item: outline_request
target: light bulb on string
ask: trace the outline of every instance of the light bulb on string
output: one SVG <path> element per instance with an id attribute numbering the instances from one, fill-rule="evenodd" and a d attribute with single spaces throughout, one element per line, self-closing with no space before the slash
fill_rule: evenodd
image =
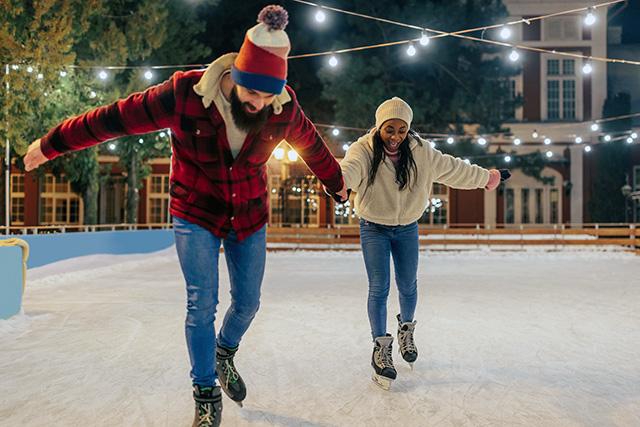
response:
<path id="1" fill-rule="evenodd" d="M 589 8 L 586 14 L 584 19 L 584 23 L 588 26 L 592 26 L 596 21 L 596 17 L 594 12 L 595 12 L 593 8 Z"/>
<path id="2" fill-rule="evenodd" d="M 425 46 L 426 46 L 430 43 L 430 39 L 427 35 L 427 34 L 423 32 L 420 39 L 419 40 L 420 45 Z"/>
<path id="3" fill-rule="evenodd" d="M 65 70 L 61 70 L 63 71 L 59 71 L 61 72 L 59 73 L 61 77 L 65 77 L 67 76 L 67 72 Z"/>
<path id="4" fill-rule="evenodd" d="M 464 162 L 469 165 L 471 164 L 470 160 L 468 159 L 464 159 Z"/>
<path id="5" fill-rule="evenodd" d="M 416 50 L 413 44 L 411 43 L 407 49 L 406 52 L 407 55 L 411 57 L 415 56 L 417 51 Z"/>
<path id="6" fill-rule="evenodd" d="M 28 66 L 26 70 L 28 73 L 32 73 L 34 70 L 32 66 Z"/>
<path id="7" fill-rule="evenodd" d="M 321 23 L 325 22 L 326 18 L 326 15 L 324 11 L 319 7 L 318 8 L 315 14 L 315 18 L 316 22 Z"/>
<path id="8" fill-rule="evenodd" d="M 37 78 L 38 80 L 42 80 L 44 76 L 42 75 L 44 74 L 41 73 L 37 74 Z"/>
<path id="9" fill-rule="evenodd" d="M 18 70 L 19 68 L 19 66 L 15 64 L 10 67 L 14 70 Z"/>
<path id="10" fill-rule="evenodd" d="M 604 137 L 604 141 L 607 142 L 611 141 L 612 138 L 611 135 L 605 135 Z"/>
<path id="11" fill-rule="evenodd" d="M 593 69 L 593 68 L 590 62 L 586 62 L 582 68 L 583 73 L 587 75 L 592 73 Z"/>
<path id="12" fill-rule="evenodd" d="M 98 75 L 98 77 L 102 80 L 106 80 L 108 78 L 108 74 L 105 70 L 101 70 Z"/>
<path id="13" fill-rule="evenodd" d="M 512 34 L 512 33 L 511 29 L 507 26 L 502 26 L 500 32 L 500 37 L 502 40 L 506 40 L 510 38 Z"/>
<path id="14" fill-rule="evenodd" d="M 340 130 L 337 128 L 333 128 L 332 132 L 333 136 L 339 136 L 340 134 Z"/>
<path id="15" fill-rule="evenodd" d="M 547 158 L 551 158 L 553 155 L 554 154 L 550 151 L 547 151 L 545 154 Z"/>
<path id="16" fill-rule="evenodd" d="M 595 123 L 593 123 L 590 128 L 594 132 L 598 131 L 600 128 L 599 124 Z"/>
<path id="17" fill-rule="evenodd" d="M 345 152 L 348 151 L 349 147 L 349 145 L 348 144 L 344 144 L 343 147 L 342 147 Z"/>
<path id="18" fill-rule="evenodd" d="M 147 80 L 152 80 L 153 78 L 153 74 L 151 70 L 146 70 L 144 74 L 144 78 Z"/>
<path id="19" fill-rule="evenodd" d="M 544 143 L 545 145 L 549 145 L 553 142 L 552 141 L 551 139 L 547 137 L 547 138 L 544 139 Z"/>
<path id="20" fill-rule="evenodd" d="M 483 146 L 487 144 L 487 140 L 483 137 L 480 137 L 477 142 L 479 142 L 477 143 Z"/>
<path id="21" fill-rule="evenodd" d="M 634 139 L 630 137 L 629 136 L 626 140 L 627 143 L 629 144 L 633 143 Z"/>
<path id="22" fill-rule="evenodd" d="M 591 152 L 592 149 L 591 146 L 588 145 L 584 147 L 585 152 Z"/>
<path id="23" fill-rule="evenodd" d="M 583 141 L 583 139 L 579 136 L 578 135 L 575 139 L 575 143 L 577 144 L 581 144 Z"/>
<path id="24" fill-rule="evenodd" d="M 434 148 L 436 148 L 436 143 L 433 141 L 431 141 L 429 142 L 431 147 Z"/>
<path id="25" fill-rule="evenodd" d="M 634 133 L 631 133 L 631 138 L 636 139 L 638 138 L 638 134 L 636 132 L 632 132 Z"/>
<path id="26" fill-rule="evenodd" d="M 515 49 L 513 49 L 509 55 L 509 59 L 513 62 L 515 62 L 519 60 L 520 56 L 519 52 Z"/>
<path id="27" fill-rule="evenodd" d="M 534 130 L 532 134 L 532 137 L 535 139 L 537 139 L 539 136 L 538 132 L 536 131 L 538 130 Z"/>
<path id="28" fill-rule="evenodd" d="M 138 142 L 140 143 L 138 144 L 144 144 L 144 140 L 143 138 L 139 138 Z"/>
<path id="29" fill-rule="evenodd" d="M 511 162 L 512 159 L 511 156 L 507 155 L 507 157 L 506 155 L 504 159 L 507 163 Z"/>
<path id="30" fill-rule="evenodd" d="M 114 143 L 110 143 L 108 146 L 108 148 L 110 151 L 114 151 L 116 149 L 116 145 Z"/>
<path id="31" fill-rule="evenodd" d="M 95 91 L 90 91 L 89 96 L 91 99 L 96 98 L 97 95 Z"/>
<path id="32" fill-rule="evenodd" d="M 515 138 L 513 142 L 515 146 L 516 145 L 517 146 L 521 144 L 521 139 L 517 138 Z"/>
<path id="33" fill-rule="evenodd" d="M 453 144 L 455 141 L 456 140 L 452 137 L 448 137 L 447 139 L 447 143 L 449 144 Z"/>
<path id="34" fill-rule="evenodd" d="M 332 55 L 329 59 L 328 63 L 329 63 L 330 66 L 334 68 L 337 67 L 338 63 L 338 60 L 336 56 Z"/>

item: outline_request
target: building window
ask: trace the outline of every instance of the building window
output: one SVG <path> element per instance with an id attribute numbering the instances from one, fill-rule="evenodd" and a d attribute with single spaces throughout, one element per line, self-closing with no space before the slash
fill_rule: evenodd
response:
<path id="1" fill-rule="evenodd" d="M 24 175 L 19 174 L 11 174 L 11 223 L 17 225 L 24 225 L 25 209 L 24 177 Z"/>
<path id="2" fill-rule="evenodd" d="M 40 205 L 40 223 L 44 225 L 63 224 L 81 224 L 82 210 L 82 204 L 78 195 L 72 192 L 70 184 L 66 176 L 62 175 L 58 177 L 51 174 L 46 174 L 41 182 Z"/>
<path id="3" fill-rule="evenodd" d="M 546 81 L 543 92 L 543 113 L 547 120 L 577 120 L 581 115 L 581 108 L 580 104 L 581 96 L 581 78 L 576 72 L 576 59 L 564 59 L 560 60 L 547 56 L 543 61 L 543 71 Z"/>
<path id="4" fill-rule="evenodd" d="M 530 190 L 527 188 L 523 188 L 521 191 L 521 224 L 530 224 L 529 203 L 529 198 Z"/>
<path id="5" fill-rule="evenodd" d="M 447 186 L 438 183 L 434 183 L 430 200 L 428 200 L 427 205 L 422 217 L 417 221 L 422 224 L 436 225 L 448 223 L 448 211 L 449 189 Z"/>
<path id="6" fill-rule="evenodd" d="M 535 223 L 538 224 L 542 224 L 543 222 L 543 189 L 535 189 Z"/>
<path id="7" fill-rule="evenodd" d="M 559 221 L 559 193 L 558 189 L 550 189 L 550 222 L 553 224 L 557 224 Z"/>
<path id="8" fill-rule="evenodd" d="M 515 220 L 515 198 L 514 189 L 508 188 L 505 191 L 505 223 L 509 224 L 513 224 Z"/>
<path id="9" fill-rule="evenodd" d="M 551 17 L 543 20 L 543 40 L 548 41 L 560 41 L 581 40 L 581 22 L 578 16 L 558 16 L 556 17 Z"/>
<path id="10" fill-rule="evenodd" d="M 166 224 L 170 219 L 168 211 L 169 205 L 169 175 L 164 174 L 162 175 L 152 175 L 147 179 L 148 186 L 147 207 L 148 211 L 147 214 L 148 222 L 152 224 Z"/>

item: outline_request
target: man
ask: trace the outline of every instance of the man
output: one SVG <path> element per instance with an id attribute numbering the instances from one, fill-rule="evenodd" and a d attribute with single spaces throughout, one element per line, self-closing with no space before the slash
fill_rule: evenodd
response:
<path id="1" fill-rule="evenodd" d="M 288 13 L 281 6 L 267 6 L 260 12 L 259 23 L 248 31 L 239 53 L 224 55 L 213 62 L 207 69 L 176 73 L 167 81 L 108 106 L 101 107 L 63 122 L 29 147 L 25 160 L 26 169 L 30 170 L 64 153 L 85 148 L 124 135 L 140 134 L 167 128 L 172 129 L 171 205 L 177 250 L 186 285 L 187 297 L 186 335 L 196 407 L 193 426 L 216 426 L 220 424 L 222 408 L 220 386 L 231 399 L 241 404 L 246 395 L 245 385 L 234 365 L 234 356 L 241 340 L 258 310 L 266 255 L 266 226 L 268 215 L 266 163 L 275 147 L 284 139 L 294 148 L 337 200 L 348 199 L 340 167 L 310 121 L 304 115 L 291 88 L 286 86 L 287 64 L 290 42 L 284 30 L 288 22 Z M 222 243 L 229 271 L 232 300 L 217 338 L 213 329 L 218 297 L 218 257 Z"/>

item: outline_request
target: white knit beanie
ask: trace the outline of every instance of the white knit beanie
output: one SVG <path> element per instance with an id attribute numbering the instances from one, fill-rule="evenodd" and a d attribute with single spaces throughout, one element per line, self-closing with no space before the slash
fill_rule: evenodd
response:
<path id="1" fill-rule="evenodd" d="M 413 112 L 408 103 L 398 97 L 394 97 L 385 101 L 378 107 L 375 114 L 376 124 L 376 129 L 379 129 L 387 120 L 396 119 L 400 119 L 407 123 L 408 128 L 410 128 L 413 117 Z"/>

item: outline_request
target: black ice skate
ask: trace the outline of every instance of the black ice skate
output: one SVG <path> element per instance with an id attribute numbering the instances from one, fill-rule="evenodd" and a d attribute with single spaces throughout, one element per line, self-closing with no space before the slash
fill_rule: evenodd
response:
<path id="1" fill-rule="evenodd" d="M 397 315 L 398 325 L 398 330 L 397 334 L 399 347 L 399 351 L 403 359 L 408 363 L 413 371 L 413 364 L 416 360 L 418 355 L 414 340 L 414 332 L 416 321 L 403 323 L 401 320 L 400 314 Z"/>
<path id="2" fill-rule="evenodd" d="M 394 367 L 392 357 L 392 346 L 393 338 L 389 333 L 385 336 L 375 338 L 375 342 L 373 351 L 371 364 L 374 370 L 372 380 L 381 387 L 386 390 L 390 389 L 392 381 L 396 379 L 397 373 Z"/>
<path id="3" fill-rule="evenodd" d="M 218 345 L 216 353 L 216 371 L 222 390 L 226 393 L 228 397 L 242 407 L 244 403 L 242 403 L 246 396 L 246 387 L 244 381 L 237 371 L 234 365 L 234 356 L 238 349 L 238 346 L 234 349 L 228 349 Z"/>
<path id="4" fill-rule="evenodd" d="M 222 401 L 220 387 L 201 387 L 195 384 L 193 394 L 195 402 L 195 415 L 192 427 L 219 427 L 221 423 Z"/>

